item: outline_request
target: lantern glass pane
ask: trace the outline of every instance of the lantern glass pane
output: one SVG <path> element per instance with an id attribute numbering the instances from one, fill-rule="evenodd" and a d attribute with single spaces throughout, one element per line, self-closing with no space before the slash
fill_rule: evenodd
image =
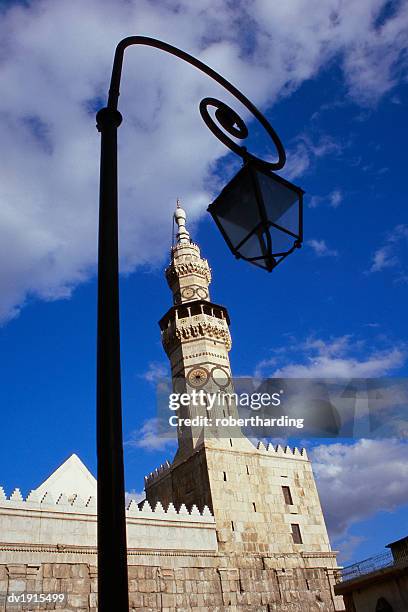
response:
<path id="1" fill-rule="evenodd" d="M 259 235 L 255 233 L 243 244 L 239 247 L 239 254 L 246 258 L 250 258 L 257 257 L 265 255 L 260 241 Z"/>
<path id="2" fill-rule="evenodd" d="M 276 180 L 272 175 L 268 175 L 258 171 L 257 176 L 264 203 L 266 214 L 268 221 L 275 223 L 297 235 L 299 234 L 299 194 L 288 186 Z"/>
<path id="3" fill-rule="evenodd" d="M 288 234 L 284 232 L 279 230 L 273 226 L 271 226 L 269 231 L 271 236 L 272 244 L 272 253 L 274 254 L 287 252 L 293 248 L 296 239 Z"/>
<path id="4" fill-rule="evenodd" d="M 253 180 L 249 172 L 244 167 L 228 186 L 222 192 L 211 207 L 211 212 L 216 215 L 217 219 L 234 247 L 244 240 L 260 222 L 259 210 L 254 189 Z"/>

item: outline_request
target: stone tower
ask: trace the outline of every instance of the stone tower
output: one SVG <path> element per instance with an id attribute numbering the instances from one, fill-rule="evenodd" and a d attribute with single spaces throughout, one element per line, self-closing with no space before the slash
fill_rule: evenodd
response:
<path id="1" fill-rule="evenodd" d="M 231 555 L 250 554 L 287 556 L 295 560 L 295 567 L 310 567 L 309 560 L 319 558 L 324 567 L 336 568 L 335 555 L 331 550 L 312 470 L 305 450 L 266 446 L 261 443 L 256 447 L 239 431 L 219 432 L 216 428 L 196 427 L 178 428 L 179 447 L 172 464 L 168 462 L 145 479 L 146 498 L 152 505 L 160 501 L 165 505 L 172 502 L 176 507 L 197 505 L 200 509 L 207 504 L 215 515 L 219 550 Z M 201 389 L 208 391 L 228 391 L 232 389 L 230 364 L 228 355 L 231 345 L 227 308 L 211 302 L 209 291 L 211 273 L 207 261 L 201 257 L 199 246 L 192 241 L 186 228 L 186 214 L 178 204 L 174 217 L 178 227 L 177 240 L 172 249 L 170 264 L 166 271 L 166 277 L 173 296 L 173 305 L 160 321 L 163 345 L 170 361 L 174 389 L 180 392 Z M 180 417 L 191 417 L 207 414 L 207 406 L 191 404 L 180 409 Z M 219 414 L 234 413 L 235 406 L 218 405 L 214 408 Z"/>

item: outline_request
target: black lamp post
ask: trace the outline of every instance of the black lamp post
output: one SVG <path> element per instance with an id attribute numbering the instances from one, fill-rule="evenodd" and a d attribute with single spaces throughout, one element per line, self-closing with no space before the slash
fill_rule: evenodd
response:
<path id="1" fill-rule="evenodd" d="M 126 528 L 121 401 L 119 303 L 117 177 L 117 130 L 123 118 L 117 109 L 124 52 L 130 45 L 145 45 L 154 47 L 178 57 L 211 77 L 244 105 L 261 124 L 277 147 L 278 159 L 274 162 L 266 162 L 247 152 L 246 148 L 237 144 L 227 134 L 239 139 L 246 139 L 249 130 L 237 113 L 225 104 L 213 98 L 205 98 L 200 104 L 201 115 L 212 132 L 227 146 L 244 159 L 244 167 L 223 191 L 209 209 L 234 254 L 260 266 L 270 270 L 300 244 L 302 239 L 301 209 L 302 191 L 271 172 L 283 167 L 286 159 L 284 149 L 272 126 L 251 102 L 223 77 L 194 57 L 164 42 L 149 37 L 136 36 L 123 39 L 116 47 L 107 107 L 97 112 L 97 127 L 101 135 L 100 189 L 98 268 L 97 402 L 97 474 L 98 492 L 97 505 L 98 527 L 98 612 L 129 612 L 128 593 Z M 223 129 L 216 125 L 207 108 L 215 107 L 215 118 Z M 291 219 L 297 206 L 297 223 Z M 285 237 L 278 240 L 277 231 Z"/>

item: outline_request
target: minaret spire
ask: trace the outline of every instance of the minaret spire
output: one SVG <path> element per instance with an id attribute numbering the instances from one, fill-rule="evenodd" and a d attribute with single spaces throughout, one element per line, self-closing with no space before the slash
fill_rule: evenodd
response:
<path id="1" fill-rule="evenodd" d="M 173 303 L 176 304 L 198 300 L 209 300 L 209 285 L 211 281 L 211 273 L 207 260 L 201 257 L 199 246 L 191 240 L 190 235 L 186 227 L 186 212 L 181 206 L 180 199 L 177 199 L 176 209 L 173 216 L 174 221 L 177 225 L 177 233 L 176 240 L 171 249 L 171 259 L 170 264 L 166 270 L 166 277 L 171 290 L 173 294 Z"/>
<path id="2" fill-rule="evenodd" d="M 191 241 L 189 233 L 186 227 L 186 213 L 182 207 L 179 198 L 177 198 L 176 210 L 174 214 L 175 223 L 176 222 L 178 227 L 177 240 L 177 244 L 190 244 Z"/>

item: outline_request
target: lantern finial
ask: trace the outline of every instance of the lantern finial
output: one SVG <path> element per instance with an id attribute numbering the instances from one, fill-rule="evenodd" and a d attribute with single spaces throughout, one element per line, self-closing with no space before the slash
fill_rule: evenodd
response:
<path id="1" fill-rule="evenodd" d="M 176 210 L 174 214 L 174 218 L 176 222 L 178 227 L 177 240 L 177 244 L 190 244 L 191 241 L 189 233 L 186 227 L 186 213 L 181 206 L 180 200 L 181 199 L 177 198 Z"/>

